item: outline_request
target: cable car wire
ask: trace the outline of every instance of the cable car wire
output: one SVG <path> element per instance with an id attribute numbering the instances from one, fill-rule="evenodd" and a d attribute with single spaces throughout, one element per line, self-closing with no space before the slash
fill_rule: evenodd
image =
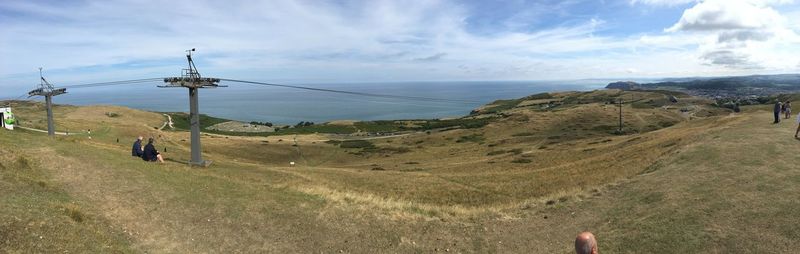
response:
<path id="1" fill-rule="evenodd" d="M 292 85 L 279 84 L 262 82 L 230 79 L 223 79 L 220 81 L 224 81 L 248 84 L 266 86 L 280 87 L 298 89 L 315 91 L 335 93 L 361 96 L 398 99 L 438 102 L 458 103 L 469 104 L 477 104 L 482 102 L 468 100 L 454 99 L 437 98 L 413 96 L 393 95 L 370 93 L 339 90 L 322 88 Z"/>
<path id="2" fill-rule="evenodd" d="M 159 81 L 163 81 L 163 78 L 148 78 L 144 79 L 125 80 L 119 81 L 101 82 L 82 84 L 62 86 L 59 86 L 59 88 L 70 88 L 74 89 L 79 88 L 85 88 L 96 87 L 109 86 L 126 85 L 144 83 L 154 82 Z"/>

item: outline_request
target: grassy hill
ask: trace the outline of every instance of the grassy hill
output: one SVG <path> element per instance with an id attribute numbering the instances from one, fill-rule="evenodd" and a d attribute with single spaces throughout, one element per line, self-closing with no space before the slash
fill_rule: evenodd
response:
<path id="1" fill-rule="evenodd" d="M 353 252 L 432 252 L 443 250 L 472 253 L 501 252 L 567 253 L 577 232 L 588 228 L 597 234 L 603 252 L 722 252 L 744 250 L 755 252 L 783 252 L 793 248 L 798 203 L 791 197 L 798 194 L 792 149 L 797 145 L 790 122 L 772 126 L 769 113 L 745 106 L 740 114 L 710 106 L 711 101 L 680 95 L 676 104 L 657 91 L 607 91 L 554 93 L 492 103 L 457 121 L 485 123 L 478 126 L 453 125 L 439 128 L 423 127 L 439 121 L 404 121 L 378 122 L 383 126 L 406 126 L 404 135 L 342 140 L 341 135 L 325 134 L 258 136 L 230 136 L 208 133 L 203 135 L 204 157 L 215 162 L 210 168 L 191 168 L 184 163 L 189 158 L 188 132 L 156 130 L 165 120 L 164 115 L 108 106 L 79 107 L 63 106 L 56 107 L 57 129 L 94 130 L 90 133 L 52 138 L 30 131 L 0 131 L 0 145 L 0 191 L 7 194 L 0 198 L 0 250 L 8 252 Z M 130 144 L 137 135 L 153 136 L 169 161 L 162 165 L 146 163 L 129 156 Z M 21 124 L 41 128 L 44 114 L 40 104 L 20 103 L 13 106 Z M 610 102 L 623 99 L 624 132 L 615 133 L 619 108 Z"/>

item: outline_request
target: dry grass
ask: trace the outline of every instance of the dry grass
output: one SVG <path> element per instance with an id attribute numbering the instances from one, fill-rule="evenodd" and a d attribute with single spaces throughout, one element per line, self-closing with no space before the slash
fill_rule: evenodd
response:
<path id="1" fill-rule="evenodd" d="M 56 190 L 77 197 L 52 206 L 52 212 L 43 217 L 55 217 L 78 226 L 111 224 L 109 235 L 128 234 L 131 244 L 121 240 L 121 246 L 147 252 L 376 252 L 429 252 L 445 247 L 457 252 L 566 252 L 576 231 L 590 229 L 597 232 L 604 250 L 613 252 L 671 250 L 666 252 L 715 252 L 732 249 L 725 244 L 748 250 L 772 252 L 788 250 L 792 230 L 779 225 L 796 225 L 793 201 L 768 194 L 796 195 L 791 183 L 798 178 L 787 168 L 794 164 L 789 158 L 764 164 L 759 154 L 787 153 L 793 144 L 769 137 L 773 130 L 759 124 L 763 118 L 755 112 L 737 116 L 715 116 L 726 112 L 704 106 L 705 100 L 687 99 L 669 108 L 637 108 L 625 106 L 629 134 L 615 136 L 605 127 L 615 125 L 616 107 L 592 101 L 630 95 L 648 100 L 664 97 L 659 94 L 603 91 L 594 93 L 558 93 L 553 100 L 574 102 L 545 112 L 524 101 L 484 128 L 430 132 L 369 141 L 378 149 L 407 148 L 405 153 L 358 153 L 360 148 L 343 148 L 325 143 L 326 135 L 300 135 L 282 137 L 233 137 L 205 135 L 203 141 L 206 158 L 216 161 L 210 169 L 195 169 L 174 161 L 163 165 L 147 164 L 127 156 L 131 139 L 140 132 L 159 137 L 158 148 L 167 147 L 166 157 L 178 162 L 188 160 L 187 133 L 150 131 L 164 119 L 161 115 L 104 107 L 86 109 L 65 107 L 57 115 L 62 126 L 98 130 L 91 141 L 84 136 L 61 137 L 52 140 L 30 132 L 0 132 L 0 142 L 27 143 L 16 152 L 27 158 L 12 167 L 27 164 L 49 174 L 24 180 L 33 187 Z M 748 135 L 759 136 L 754 149 L 740 149 L 737 142 Z M 711 117 L 690 117 L 678 110 L 693 105 Z M 13 189 L 22 186 L 20 181 L 7 181 L 4 174 L 0 188 Z M 16 111 L 21 117 L 42 111 L 35 105 Z M 51 156 L 33 159 L 30 155 L 39 153 L 46 146 Z M 38 250 L 5 244 L 1 250 Z M 0 223 L 12 223 L 13 217 L 0 217 Z M 757 243 L 746 240 L 762 231 Z M 719 191 L 739 193 L 735 198 L 723 195 Z M 8 210 L 8 214 L 29 214 L 23 210 Z M 745 209 L 732 209 L 733 203 L 744 204 Z M 116 239 L 107 237 L 99 242 L 115 243 Z M 746 221 L 747 225 L 736 224 L 736 218 Z M 780 144 L 779 148 L 769 148 L 770 143 Z M 109 110 L 120 116 L 107 117 Z M 1 169 L 11 166 L 3 160 Z"/>

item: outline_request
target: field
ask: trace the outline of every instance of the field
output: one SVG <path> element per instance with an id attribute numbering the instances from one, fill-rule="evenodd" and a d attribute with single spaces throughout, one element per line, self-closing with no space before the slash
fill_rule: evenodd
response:
<path id="1" fill-rule="evenodd" d="M 0 230 L 0 250 L 7 252 L 336 252 L 354 253 L 448 251 L 462 253 L 569 253 L 575 232 L 590 229 L 598 236 L 602 252 L 648 252 L 671 253 L 704 252 L 784 252 L 796 247 L 797 203 L 799 173 L 793 171 L 793 150 L 800 142 L 790 138 L 795 127 L 790 123 L 770 125 L 771 115 L 754 106 L 738 114 L 708 105 L 712 102 L 678 94 L 679 103 L 671 103 L 664 93 L 607 91 L 565 92 L 494 102 L 461 119 L 352 123 L 354 128 L 391 132 L 401 130 L 403 135 L 357 138 L 317 131 L 265 136 L 232 136 L 213 133 L 203 134 L 204 158 L 215 162 L 208 168 L 188 167 L 188 132 L 158 130 L 166 118 L 160 114 L 106 106 L 58 106 L 55 111 L 58 131 L 69 130 L 77 135 L 50 138 L 34 131 L 0 131 L 0 192 Z M 146 163 L 129 156 L 130 144 L 137 135 L 152 136 L 169 161 L 163 165 Z M 14 109 L 23 126 L 46 127 L 41 103 L 15 102 Z M 618 130 L 618 100 L 623 98 L 623 131 Z"/>

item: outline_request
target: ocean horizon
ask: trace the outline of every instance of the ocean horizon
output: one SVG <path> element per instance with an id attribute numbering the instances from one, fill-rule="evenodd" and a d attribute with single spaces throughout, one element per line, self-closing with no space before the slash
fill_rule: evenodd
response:
<path id="1" fill-rule="evenodd" d="M 434 98 L 469 101 L 464 102 L 411 100 L 407 99 L 372 97 L 275 87 L 258 86 L 223 82 L 227 87 L 200 90 L 200 112 L 207 115 L 245 122 L 255 121 L 279 124 L 295 124 L 301 121 L 321 123 L 337 120 L 356 120 L 360 121 L 406 119 L 433 119 L 465 116 L 473 109 L 496 100 L 518 98 L 537 93 L 560 91 L 585 91 L 603 88 L 610 80 L 581 80 L 579 81 L 473 81 L 451 82 L 420 82 L 321 84 L 303 84 L 306 86 L 365 93 Z M 68 93 L 54 98 L 55 104 L 86 105 L 115 105 L 156 112 L 188 112 L 188 88 L 157 88 L 155 83 L 121 87 L 103 87 L 76 89 L 68 89 Z"/>

